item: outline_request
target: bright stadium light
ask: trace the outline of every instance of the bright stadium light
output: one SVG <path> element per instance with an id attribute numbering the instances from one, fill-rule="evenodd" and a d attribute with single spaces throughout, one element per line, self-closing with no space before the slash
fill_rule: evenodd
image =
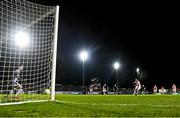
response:
<path id="1" fill-rule="evenodd" d="M 138 68 L 136 68 L 136 72 L 139 73 L 140 69 Z"/>
<path id="2" fill-rule="evenodd" d="M 82 51 L 80 54 L 80 58 L 83 62 L 84 61 L 88 58 L 88 53 L 86 51 Z"/>
<path id="3" fill-rule="evenodd" d="M 120 66 L 119 62 L 115 62 L 113 66 L 115 70 L 118 70 Z"/>
<path id="4" fill-rule="evenodd" d="M 21 48 L 23 48 L 28 44 L 29 38 L 27 33 L 23 32 L 19 31 L 21 32 L 18 32 L 15 36 L 15 41 L 17 45 Z"/>

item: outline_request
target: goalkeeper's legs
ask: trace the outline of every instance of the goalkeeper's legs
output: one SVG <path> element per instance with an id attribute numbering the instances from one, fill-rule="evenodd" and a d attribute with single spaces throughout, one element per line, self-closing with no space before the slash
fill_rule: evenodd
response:
<path id="1" fill-rule="evenodd" d="M 22 93 L 23 91 L 23 89 L 18 89 L 17 93 L 15 94 L 17 95 Z"/>
<path id="2" fill-rule="evenodd" d="M 18 84 L 20 83 L 15 83 L 17 84 L 17 89 L 18 87 L 16 94 L 17 95 L 21 94 L 23 91 L 22 87 L 23 89 L 22 85 Z"/>

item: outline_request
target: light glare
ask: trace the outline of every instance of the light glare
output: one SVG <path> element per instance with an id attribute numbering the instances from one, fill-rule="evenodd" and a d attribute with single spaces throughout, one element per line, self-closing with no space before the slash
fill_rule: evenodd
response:
<path id="1" fill-rule="evenodd" d="M 25 47 L 28 43 L 29 38 L 27 34 L 28 33 L 22 32 L 18 32 L 15 36 L 15 40 L 17 45 L 21 48 Z"/>
<path id="2" fill-rule="evenodd" d="M 88 58 L 88 53 L 86 51 L 82 51 L 80 54 L 80 58 L 83 62 L 84 61 Z"/>
<path id="3" fill-rule="evenodd" d="M 117 62 L 115 62 L 113 66 L 114 66 L 114 69 L 118 70 L 120 66 L 121 65 Z"/>
<path id="4" fill-rule="evenodd" d="M 140 69 L 138 68 L 137 68 L 136 71 L 138 74 Z"/>

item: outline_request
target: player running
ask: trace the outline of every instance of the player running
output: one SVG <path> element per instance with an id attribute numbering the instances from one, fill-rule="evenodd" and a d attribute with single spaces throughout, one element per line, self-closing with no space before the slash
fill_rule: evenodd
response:
<path id="1" fill-rule="evenodd" d="M 17 95 L 23 92 L 23 89 L 21 88 L 23 88 L 21 84 L 20 85 L 19 81 L 21 78 L 20 79 L 20 74 L 23 69 L 23 65 L 18 65 L 18 68 L 14 71 L 13 76 L 13 80 L 12 81 L 13 85 L 12 83 L 13 93 L 15 93 Z"/>
<path id="2" fill-rule="evenodd" d="M 139 80 L 135 79 L 134 85 L 135 83 L 134 93 L 132 94 L 137 95 L 138 94 L 140 89 L 141 89 L 141 84 Z"/>

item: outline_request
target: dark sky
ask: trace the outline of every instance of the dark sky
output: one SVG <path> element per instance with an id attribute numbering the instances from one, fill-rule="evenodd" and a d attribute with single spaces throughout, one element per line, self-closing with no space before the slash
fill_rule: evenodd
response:
<path id="1" fill-rule="evenodd" d="M 85 64 L 85 78 L 86 84 L 89 84 L 91 78 L 98 77 L 102 83 L 106 83 L 111 86 L 115 81 L 115 72 L 113 72 L 112 63 L 117 60 L 121 61 L 122 66 L 119 72 L 120 87 L 132 87 L 132 82 L 134 79 L 136 67 L 140 67 L 146 75 L 142 82 L 146 86 L 151 88 L 155 83 L 160 87 L 161 86 L 170 87 L 174 83 L 180 86 L 179 76 L 178 70 L 179 66 L 179 45 L 178 41 L 179 37 L 179 15 L 177 7 L 167 3 L 136 2 L 123 2 L 116 0 L 52 0 L 48 2 L 50 0 L 39 1 L 41 0 L 35 2 L 47 5 L 53 5 L 60 4 L 60 14 L 58 46 L 57 75 L 57 83 L 80 85 L 82 84 L 82 62 L 78 59 L 78 54 L 81 49 L 87 49 L 90 53 L 90 59 Z"/>

